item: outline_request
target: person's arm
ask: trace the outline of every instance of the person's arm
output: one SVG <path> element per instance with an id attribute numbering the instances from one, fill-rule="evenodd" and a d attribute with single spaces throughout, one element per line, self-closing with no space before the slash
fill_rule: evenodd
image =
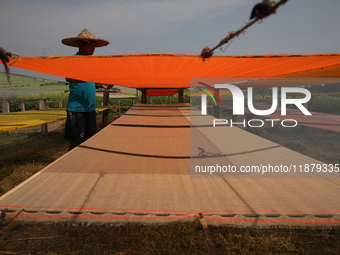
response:
<path id="1" fill-rule="evenodd" d="M 110 89 L 115 85 L 111 84 L 106 84 L 96 83 L 96 88 Z"/>

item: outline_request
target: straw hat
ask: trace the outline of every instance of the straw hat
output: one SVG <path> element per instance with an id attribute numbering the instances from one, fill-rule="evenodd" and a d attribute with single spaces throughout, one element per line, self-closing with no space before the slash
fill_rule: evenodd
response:
<path id="1" fill-rule="evenodd" d="M 62 42 L 63 44 L 74 47 L 78 47 L 78 42 L 84 40 L 95 42 L 95 47 L 100 47 L 105 46 L 109 44 L 109 41 L 103 39 L 97 38 L 85 28 L 81 31 L 81 33 L 76 37 L 72 37 L 63 39 Z"/>

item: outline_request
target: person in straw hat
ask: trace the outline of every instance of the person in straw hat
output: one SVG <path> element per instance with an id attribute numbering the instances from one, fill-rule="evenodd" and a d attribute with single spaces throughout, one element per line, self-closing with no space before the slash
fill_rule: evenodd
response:
<path id="1" fill-rule="evenodd" d="M 68 78 L 65 79 L 69 84 L 69 93 L 67 109 L 67 116 L 65 128 L 64 138 L 70 142 L 69 150 L 71 150 L 92 136 L 96 133 L 96 117 L 95 106 L 96 88 L 110 89 L 114 85 L 101 84 Z M 96 47 L 102 47 L 108 45 L 109 41 L 103 39 L 97 38 L 91 33 L 87 29 L 83 29 L 79 35 L 75 37 L 66 38 L 62 40 L 62 43 L 68 46 L 74 47 L 78 47 L 78 51 L 76 55 L 93 55 L 94 51 Z"/>

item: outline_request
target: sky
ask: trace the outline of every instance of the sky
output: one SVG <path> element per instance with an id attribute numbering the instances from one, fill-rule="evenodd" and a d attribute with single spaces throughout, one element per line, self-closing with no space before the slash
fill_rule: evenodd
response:
<path id="1" fill-rule="evenodd" d="M 23 56 L 59 56 L 74 55 L 78 49 L 61 44 L 61 39 L 77 36 L 83 28 L 87 28 L 94 36 L 111 41 L 108 46 L 96 49 L 95 55 L 143 54 L 150 53 L 199 54 L 204 46 L 213 47 L 230 32 L 242 28 L 249 19 L 251 9 L 260 0 L 95 0 L 0 0 L 1 5 L 0 14 L 1 23 L 0 30 L 0 46 L 11 53 Z M 225 51 L 216 50 L 214 55 L 251 55 L 274 54 L 315 54 L 340 53 L 340 0 L 289 0 L 286 4 L 280 7 L 276 13 L 249 28 L 245 33 L 234 39 Z M 12 67 L 12 73 L 26 74 L 41 77 L 47 77 L 38 73 L 33 73 Z M 56 78 L 50 76 L 46 78 Z"/>

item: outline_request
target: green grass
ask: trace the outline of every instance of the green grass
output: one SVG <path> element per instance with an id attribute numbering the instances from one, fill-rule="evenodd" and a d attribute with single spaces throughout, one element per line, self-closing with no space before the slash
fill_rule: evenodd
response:
<path id="1" fill-rule="evenodd" d="M 20 90 L 41 91 L 63 91 L 68 89 L 68 87 L 65 83 L 61 83 L 57 81 L 46 79 L 27 76 L 15 74 L 10 74 L 10 78 L 11 84 L 8 84 L 7 78 L 5 74 L 2 72 L 0 72 L 0 90 L 7 90 L 9 94 L 12 91 Z"/>
<path id="2" fill-rule="evenodd" d="M 266 229 L 262 229 L 223 227 L 209 227 L 206 233 L 197 229 L 195 223 L 178 223 L 159 225 L 151 225 L 145 226 L 128 224 L 123 226 L 69 226 L 65 224 L 48 225 L 15 223 L 0 231 L 0 254 L 86 254 L 97 255 L 108 254 L 135 254 L 139 255 L 148 254 L 190 254 L 194 255 L 223 254 L 257 254 L 261 255 L 270 254 L 340 254 L 340 230 L 332 230 L 327 238 L 322 237 L 319 230 Z"/>
<path id="3" fill-rule="evenodd" d="M 321 96 L 313 96 L 312 99 L 310 103 L 310 107 L 312 111 L 327 113 L 334 114 L 340 114 L 340 97 L 323 95 L 319 95 Z"/>

